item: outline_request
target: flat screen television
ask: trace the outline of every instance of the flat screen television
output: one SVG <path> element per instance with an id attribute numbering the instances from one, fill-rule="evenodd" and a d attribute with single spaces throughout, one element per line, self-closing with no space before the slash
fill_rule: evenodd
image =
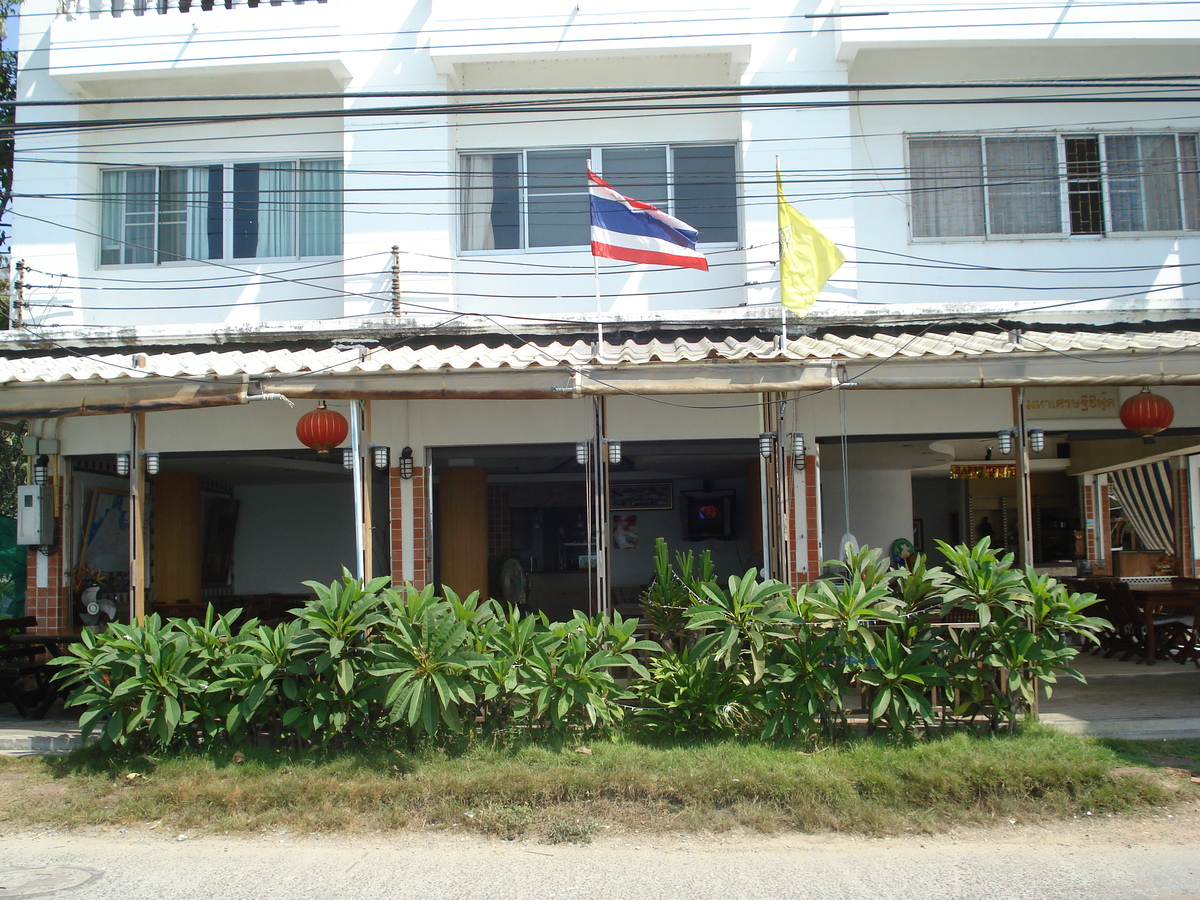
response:
<path id="1" fill-rule="evenodd" d="M 684 494 L 685 528 L 686 540 L 697 541 L 709 539 L 728 540 L 733 539 L 733 493 Z"/>

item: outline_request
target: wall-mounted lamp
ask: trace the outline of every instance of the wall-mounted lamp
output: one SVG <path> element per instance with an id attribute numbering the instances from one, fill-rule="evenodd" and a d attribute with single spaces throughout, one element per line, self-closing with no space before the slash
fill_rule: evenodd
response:
<path id="1" fill-rule="evenodd" d="M 799 432 L 791 432 L 786 434 L 786 441 L 783 445 L 791 454 L 793 458 L 793 465 L 798 469 L 803 469 L 806 449 L 804 435 Z M 770 458 L 775 449 L 777 435 L 773 432 L 764 432 L 759 435 L 758 442 L 758 448 L 761 455 L 765 458 Z"/>
<path id="2" fill-rule="evenodd" d="M 407 446 L 402 449 L 398 462 L 400 478 L 405 479 L 412 479 L 414 471 L 413 452 L 411 447 Z"/>
<path id="3" fill-rule="evenodd" d="M 390 461 L 390 448 L 382 445 L 372 445 L 370 448 L 374 466 L 379 469 L 384 470 L 388 469 Z"/>
<path id="4" fill-rule="evenodd" d="M 618 465 L 622 459 L 622 449 L 621 440 L 603 438 L 602 442 L 604 449 L 602 453 L 602 458 L 606 458 L 609 464 Z M 578 464 L 584 466 L 588 465 L 592 457 L 592 447 L 595 441 L 580 441 L 575 444 L 575 459 Z"/>
<path id="5" fill-rule="evenodd" d="M 794 467 L 801 470 L 804 466 L 805 452 L 805 441 L 803 433 L 795 432 L 790 434 Z"/>
<path id="6" fill-rule="evenodd" d="M 1019 433 L 1014 429 L 1004 429 L 997 433 L 999 449 L 1002 454 L 1011 453 Z M 1043 429 L 1039 428 L 1028 429 L 1027 436 L 1027 441 L 1030 451 L 1037 453 L 1045 450 L 1045 434 Z"/>
<path id="7" fill-rule="evenodd" d="M 157 475 L 160 469 L 160 454 L 156 452 L 143 451 L 143 457 L 146 474 L 152 476 Z"/>
<path id="8" fill-rule="evenodd" d="M 115 463 L 117 475 L 123 477 L 128 476 L 130 471 L 130 457 L 128 453 L 119 453 L 115 455 Z"/>
<path id="9" fill-rule="evenodd" d="M 355 460 L 355 453 L 353 448 L 343 448 L 342 461 L 344 468 L 350 470 L 354 470 Z"/>
<path id="10" fill-rule="evenodd" d="M 43 454 L 37 457 L 34 463 L 32 472 L 34 484 L 39 485 L 44 485 L 50 480 L 49 463 L 50 465 L 49 455 Z"/>

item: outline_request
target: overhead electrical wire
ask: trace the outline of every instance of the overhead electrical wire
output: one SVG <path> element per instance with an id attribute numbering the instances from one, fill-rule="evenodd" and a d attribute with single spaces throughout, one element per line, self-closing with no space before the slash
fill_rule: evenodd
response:
<path id="1" fill-rule="evenodd" d="M 609 30 L 629 23 L 617 20 L 583 20 L 570 23 L 542 16 L 526 25 L 491 24 L 487 27 L 431 28 L 373 32 L 350 32 L 336 35 L 349 43 L 328 53 L 407 51 L 445 52 L 499 44 L 507 48 L 543 47 L 559 51 L 568 46 L 593 44 L 611 39 L 607 34 L 573 36 L 587 29 Z M 1114 8 L 1141 9 L 1142 15 L 1131 18 L 1078 18 L 1063 22 L 1060 6 L 1033 7 L 1053 14 L 1044 20 L 968 22 L 950 17 L 942 8 L 881 10 L 886 19 L 831 15 L 804 16 L 809 21 L 819 18 L 835 21 L 842 40 L 853 39 L 857 32 L 874 32 L 885 28 L 890 32 L 916 31 L 935 32 L 946 29 L 983 31 L 999 28 L 1040 28 L 1146 24 L 1145 4 L 1131 4 Z M 739 18 L 703 17 L 667 20 L 640 19 L 639 26 L 688 25 L 687 30 L 665 35 L 662 30 L 621 35 L 627 45 L 672 39 L 750 38 L 783 35 L 810 35 L 822 30 L 820 26 L 786 27 L 794 19 L 784 16 Z M 474 39 L 457 43 L 438 39 L 460 33 L 465 35 L 492 34 L 518 30 L 543 32 L 524 41 L 507 34 L 502 41 Z M 243 34 L 201 34 L 193 43 L 197 48 L 220 47 L 247 40 Z M 330 34 L 323 32 L 308 35 L 291 33 L 280 37 L 293 45 L 312 40 L 329 41 Z M 1168 26 L 1196 22 L 1196 17 L 1162 17 L 1149 20 L 1156 25 Z M 97 41 L 84 49 L 117 50 L 129 45 L 125 41 Z M 938 21 L 906 24 L 901 20 L 904 15 L 938 16 Z M 203 11 L 198 9 L 190 13 L 192 20 L 204 15 L 211 21 L 220 19 L 221 9 Z M 140 41 L 138 47 L 174 47 L 176 41 Z M 782 24 L 751 31 L 744 27 L 755 20 Z M 188 62 L 220 61 L 227 55 L 189 58 Z M 387 43 L 364 45 L 361 38 L 382 37 Z M 976 7 L 958 11 L 992 14 L 997 10 Z M 413 36 L 411 44 L 397 46 L 396 38 Z M 176 59 L 159 59 L 147 63 L 175 63 Z M 295 56 L 295 52 L 259 56 Z M 157 11 L 149 11 L 145 18 L 153 19 Z M 141 19 L 130 10 L 129 20 Z M 726 26 L 706 30 L 705 25 Z M 1174 5 L 1155 3 L 1154 8 Z M 1084 4 L 1079 11 L 1095 8 Z M 109 67 L 113 64 L 98 64 L 94 67 Z M 87 12 L 79 18 L 92 18 Z M 546 31 L 555 29 L 552 38 Z"/>
<path id="2" fill-rule="evenodd" d="M 1122 284 L 1084 285 L 1073 282 L 1068 285 L 1035 285 L 993 284 L 974 282 L 923 282 L 870 279 L 859 276 L 847 281 L 834 275 L 830 284 L 869 284 L 896 287 L 926 287 L 944 290 L 1005 290 L 1016 294 L 1033 291 L 1058 291 L 1065 290 L 1158 292 L 1194 286 L 1197 282 L 1181 282 L 1173 284 L 1131 285 Z M 96 306 L 96 310 L 116 311 L 206 309 L 233 308 L 335 300 L 345 296 L 367 299 L 384 304 L 390 303 L 390 297 L 346 292 L 314 281 L 284 278 L 282 270 L 270 273 L 271 282 L 303 286 L 324 292 L 318 296 L 197 304 L 163 304 L 131 306 L 108 305 Z M 512 299 L 549 302 L 594 299 L 595 293 L 570 294 L 559 291 L 540 295 L 525 291 L 508 295 L 497 291 L 477 292 L 452 288 L 445 291 L 430 291 L 408 287 L 402 292 L 405 297 L 447 297 L 498 300 Z M 177 289 L 174 281 L 147 283 L 115 289 L 122 292 L 131 291 L 160 292 L 175 289 L 238 290 L 255 285 L 265 274 L 222 265 L 250 278 L 250 284 L 192 285 L 181 284 Z M 647 297 L 706 294 L 766 286 L 771 282 L 743 281 L 739 283 L 677 289 L 640 291 Z M 342 281 L 354 277 L 387 276 L 387 270 L 382 267 L 379 271 L 354 274 L 334 273 L 326 277 Z M 451 278 L 451 271 L 410 271 L 405 274 Z M 31 283 L 29 289 L 58 290 L 60 286 Z M 555 272 L 565 277 L 591 275 L 586 270 L 573 272 Z M 43 272 L 47 277 L 84 279 L 74 276 Z M 866 305 L 884 305 L 883 301 L 846 301 Z M 741 269 L 746 264 L 739 260 L 724 264 Z M 72 230 L 94 237 L 100 236 L 80 227 Z M 193 264 L 208 264 L 220 261 L 188 259 Z M 385 295 L 388 289 L 383 287 L 372 294 Z M 49 304 L 30 304 L 42 308 L 54 308 Z M 761 265 L 774 265 L 774 260 L 763 260 Z M 504 277 L 493 273 L 477 277 Z M 442 311 L 441 307 L 425 306 L 430 310 Z M 73 304 L 64 304 L 60 308 L 75 308 Z M 374 255 L 382 257 L 388 255 L 385 251 Z M 322 265 L 335 265 L 331 261 Z"/>
<path id="3" fill-rule="evenodd" d="M 32 122 L 18 122 L 0 127 L 0 135 L 12 135 L 102 132 L 127 128 L 147 129 L 199 125 L 323 118 L 353 119 L 393 116 L 403 118 L 433 115 L 482 115 L 544 113 L 574 110 L 574 105 L 555 107 L 534 103 L 499 107 L 494 105 L 466 107 L 453 105 L 401 106 L 292 111 L 279 110 L 243 113 Z M 1031 97 L 947 98 L 921 98 L 886 100 L 794 100 L 766 103 L 737 103 L 711 102 L 686 104 L 672 101 L 672 109 L 706 113 L 727 112 L 846 109 L 853 108 L 887 108 L 905 106 L 1009 105 L 1155 103 L 1194 103 L 1200 101 L 1200 93 L 1183 96 L 1093 95 L 1062 94 Z M 611 105 L 592 101 L 587 107 L 588 113 L 642 111 L 657 114 L 662 108 L 643 101 L 636 104 Z"/>
<path id="4" fill-rule="evenodd" d="M 172 153 L 186 153 L 195 157 L 194 145 L 210 142 L 229 142 L 230 135 L 210 135 L 198 134 L 186 138 L 134 140 L 124 138 L 111 142 L 90 141 L 86 144 L 39 145 L 36 150 L 17 150 L 18 161 L 30 152 L 77 151 L 83 149 L 90 153 L 107 148 L 119 148 L 124 157 L 140 152 L 158 157 Z M 971 128 L 970 133 L 975 135 L 1065 132 L 1072 130 L 1125 126 L 1153 123 L 1162 128 L 1162 117 L 1064 121 L 1061 116 L 1054 116 L 1054 122 Z M 860 139 L 903 137 L 908 132 L 852 132 L 843 134 L 816 133 L 772 138 L 755 137 L 750 143 L 757 145 Z M 692 111 L 677 112 L 665 107 L 660 111 L 635 115 L 577 116 L 557 116 L 554 123 L 601 122 L 607 123 L 641 119 L 665 120 L 676 117 L 698 115 Z M 238 141 L 300 137 L 341 137 L 347 133 L 343 128 L 318 130 L 288 131 L 274 130 L 236 136 Z M 447 124 L 405 122 L 368 128 L 359 125 L 352 130 L 355 135 L 398 131 L 446 130 Z M 355 150 L 356 155 L 413 153 L 428 155 L 428 148 L 395 146 Z M 239 149 L 222 147 L 220 153 L 227 158 L 231 154 L 262 155 L 262 148 Z M 456 122 L 452 127 L 459 129 L 490 127 L 492 122 Z M 544 123 L 544 119 L 505 121 L 508 126 Z M 1200 121 L 1200 116 L 1181 116 L 1172 113 L 1171 122 Z M 75 166 L 80 162 L 76 159 L 47 161 Z M 187 151 L 173 151 L 168 148 L 173 144 L 189 146 Z M 143 151 L 130 150 L 140 146 L 154 148 Z M 96 164 L 104 164 L 103 158 L 94 158 Z M 25 144 L 32 143 L 32 137 L 26 136 Z M 468 147 L 459 152 L 477 152 Z M 957 133 L 953 130 L 934 133 Z M 341 152 L 340 148 L 330 152 Z"/>

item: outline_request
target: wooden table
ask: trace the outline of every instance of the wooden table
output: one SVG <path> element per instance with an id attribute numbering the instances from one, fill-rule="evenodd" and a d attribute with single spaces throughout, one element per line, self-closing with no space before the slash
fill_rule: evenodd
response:
<path id="1" fill-rule="evenodd" d="M 1143 617 L 1145 632 L 1145 657 L 1143 661 L 1148 665 L 1157 664 L 1155 615 L 1169 614 L 1192 618 L 1190 633 L 1194 642 L 1197 635 L 1197 627 L 1200 623 L 1200 590 L 1175 587 L 1167 583 L 1130 584 L 1130 591 Z M 1187 661 L 1197 654 L 1193 647 L 1183 661 Z"/>
<path id="2" fill-rule="evenodd" d="M 43 648 L 50 658 L 62 655 L 65 647 L 80 640 L 80 633 L 64 631 L 53 633 L 18 633 L 7 636 L 5 640 L 14 644 L 35 648 L 39 647 Z"/>

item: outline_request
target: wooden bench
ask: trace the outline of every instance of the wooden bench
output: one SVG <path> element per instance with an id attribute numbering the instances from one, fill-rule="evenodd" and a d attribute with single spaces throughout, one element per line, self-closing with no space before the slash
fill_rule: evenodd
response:
<path id="1" fill-rule="evenodd" d="M 11 702 L 19 715 L 25 718 L 41 719 L 53 704 L 58 693 L 51 681 L 52 669 L 47 664 L 45 649 L 39 646 L 19 644 L 7 639 L 14 634 L 23 634 L 38 624 L 35 616 L 11 619 L 0 619 L 0 702 Z"/>

